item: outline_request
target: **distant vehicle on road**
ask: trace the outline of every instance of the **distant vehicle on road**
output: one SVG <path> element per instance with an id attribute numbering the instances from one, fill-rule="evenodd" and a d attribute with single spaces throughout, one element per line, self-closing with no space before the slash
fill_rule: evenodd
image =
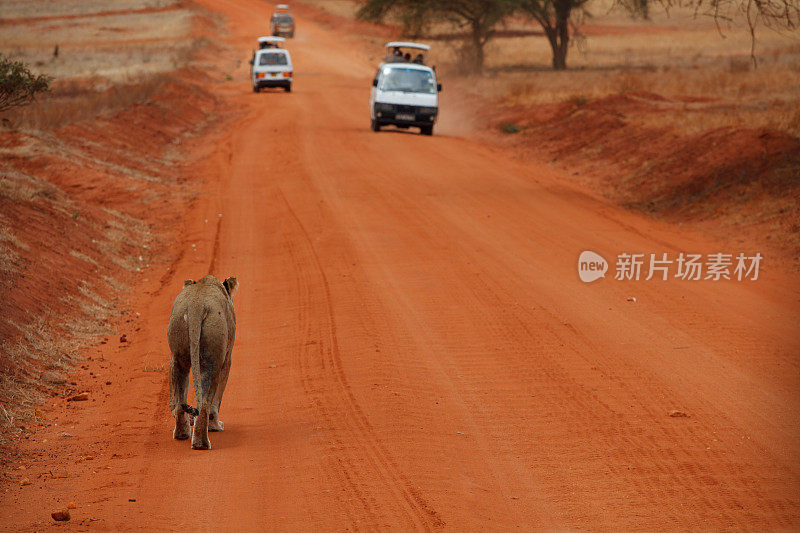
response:
<path id="1" fill-rule="evenodd" d="M 431 49 L 428 45 L 410 42 L 390 42 L 386 44 L 387 54 L 379 67 L 373 80 L 370 98 L 371 129 L 377 132 L 385 125 L 393 125 L 400 128 L 419 127 L 421 134 L 431 135 L 438 115 L 438 94 L 441 90 L 441 85 L 436 82 L 435 69 L 425 65 L 424 53 Z"/>
<path id="2" fill-rule="evenodd" d="M 295 24 L 293 16 L 288 12 L 289 6 L 285 4 L 280 4 L 275 7 L 276 11 L 272 15 L 270 21 L 270 31 L 272 36 L 286 36 L 290 38 L 294 38 L 295 28 Z"/>
<path id="3" fill-rule="evenodd" d="M 278 37 L 260 37 L 259 42 L 259 49 L 255 51 L 253 57 L 250 61 L 251 67 L 251 78 L 254 92 L 259 92 L 262 88 L 275 87 L 283 88 L 287 92 L 291 92 L 291 88 L 293 76 L 293 69 L 290 55 L 288 51 L 279 47 L 285 39 Z"/>

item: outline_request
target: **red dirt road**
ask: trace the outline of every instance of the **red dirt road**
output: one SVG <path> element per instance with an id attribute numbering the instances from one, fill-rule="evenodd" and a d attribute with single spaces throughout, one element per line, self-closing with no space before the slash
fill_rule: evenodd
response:
<path id="1" fill-rule="evenodd" d="M 0 514 L 6 527 L 38 527 L 50 524 L 49 509 L 75 500 L 71 526 L 93 529 L 306 530 L 397 529 L 694 530 L 800 528 L 800 363 L 798 275 L 770 270 L 768 256 L 758 282 L 615 281 L 579 282 L 575 265 L 580 252 L 590 248 L 613 260 L 620 252 L 756 252 L 713 242 L 608 205 L 563 184 L 564 178 L 543 165 L 523 165 L 506 152 L 438 132 L 433 137 L 369 130 L 367 103 L 372 66 L 330 31 L 300 17 L 297 39 L 289 42 L 297 74 L 293 93 L 250 93 L 245 60 L 221 97 L 242 111 L 232 127 L 197 148 L 192 173 L 205 181 L 205 191 L 187 217 L 178 259 L 169 271 L 148 275 L 133 306 L 140 314 L 125 346 L 103 346 L 114 391 L 104 402 L 59 403 L 49 411 L 59 422 L 45 443 L 25 443 L 50 459 L 29 469 L 52 473 L 2 495 Z M 211 452 L 193 452 L 186 441 L 172 441 L 165 372 L 151 372 L 169 360 L 165 333 L 171 302 L 185 278 L 209 274 L 237 276 L 242 286 L 235 299 L 238 324 L 233 366 L 221 413 L 227 430 L 211 434 Z M 268 5 L 255 0 L 205 2 L 227 15 L 231 42 L 246 60 L 256 36 L 263 34 Z M 670 417 L 674 409 L 690 416 Z"/>

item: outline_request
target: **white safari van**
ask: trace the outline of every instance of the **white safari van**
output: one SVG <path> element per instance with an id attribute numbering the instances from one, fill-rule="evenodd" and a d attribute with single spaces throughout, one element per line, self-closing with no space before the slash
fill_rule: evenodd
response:
<path id="1" fill-rule="evenodd" d="M 425 64 L 424 54 L 431 48 L 427 45 L 409 42 L 390 42 L 386 44 L 387 54 L 379 67 L 373 80 L 370 101 L 371 129 L 377 132 L 385 125 L 393 125 L 400 128 L 419 127 L 422 134 L 431 136 L 438 114 L 438 94 L 441 90 L 441 85 L 437 84 L 435 70 Z"/>
<path id="2" fill-rule="evenodd" d="M 259 49 L 255 51 L 251 61 L 251 78 L 254 92 L 259 92 L 262 88 L 271 87 L 283 88 L 287 92 L 291 92 L 293 69 L 290 55 L 288 51 L 279 47 L 285 42 L 283 37 L 259 37 Z"/>
<path id="3" fill-rule="evenodd" d="M 294 37 L 295 29 L 295 22 L 293 17 L 289 12 L 289 6 L 285 4 L 280 4 L 275 6 L 275 10 L 270 19 L 270 31 L 272 36 L 286 36 L 292 38 Z"/>

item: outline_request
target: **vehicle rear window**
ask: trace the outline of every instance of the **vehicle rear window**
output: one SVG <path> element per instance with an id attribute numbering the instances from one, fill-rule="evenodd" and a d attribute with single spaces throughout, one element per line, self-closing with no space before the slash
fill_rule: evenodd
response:
<path id="1" fill-rule="evenodd" d="M 293 20 L 292 16 L 284 14 L 285 15 L 276 15 L 275 14 L 274 19 L 276 23 L 285 24 L 290 24 L 294 21 Z"/>
<path id="2" fill-rule="evenodd" d="M 284 66 L 288 64 L 286 55 L 282 53 L 266 53 L 264 54 L 260 54 L 259 59 L 258 65 L 263 66 L 268 66 L 273 65 Z"/>

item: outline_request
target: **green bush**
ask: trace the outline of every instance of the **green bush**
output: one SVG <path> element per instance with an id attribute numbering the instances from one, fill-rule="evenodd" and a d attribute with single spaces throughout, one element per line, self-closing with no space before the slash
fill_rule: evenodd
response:
<path id="1" fill-rule="evenodd" d="M 34 75 L 21 61 L 15 61 L 0 55 L 0 112 L 14 107 L 26 105 L 34 101 L 37 94 L 49 91 L 50 87 L 50 78 L 45 75 Z"/>

